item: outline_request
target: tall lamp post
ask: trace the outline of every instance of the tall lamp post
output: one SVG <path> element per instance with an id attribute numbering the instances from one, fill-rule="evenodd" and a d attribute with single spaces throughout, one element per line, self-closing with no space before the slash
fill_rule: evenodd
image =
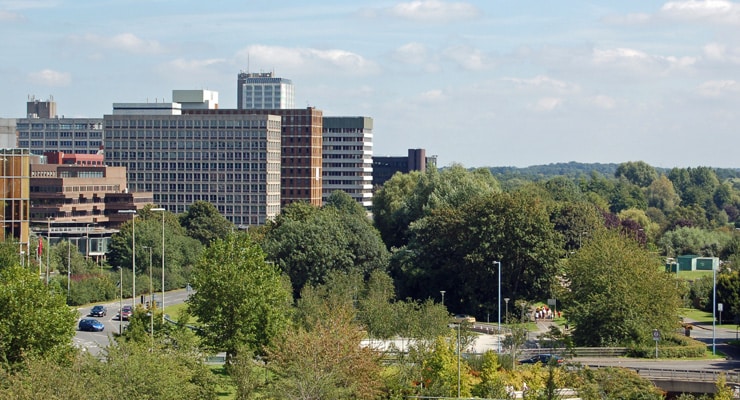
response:
<path id="1" fill-rule="evenodd" d="M 501 262 L 499 261 L 493 261 L 494 265 L 498 265 L 498 296 L 497 300 L 498 324 L 498 331 L 500 334 L 501 328 L 501 314 L 500 310 L 501 302 Z"/>
<path id="2" fill-rule="evenodd" d="M 135 307 L 136 304 L 135 276 L 136 260 L 136 256 L 135 225 L 135 221 L 137 214 L 137 210 L 120 210 L 117 212 L 127 214 L 132 214 L 132 276 L 132 302 Z"/>
<path id="3" fill-rule="evenodd" d="M 161 212 L 162 218 L 162 252 L 161 256 L 162 288 L 161 304 L 162 312 L 162 323 L 164 323 L 164 312 L 165 290 L 165 222 L 164 218 L 165 216 L 165 208 L 151 208 L 150 211 L 154 211 Z"/>
<path id="4" fill-rule="evenodd" d="M 506 297 L 508 298 L 504 298 L 505 304 L 505 321 L 508 321 L 508 303 L 510 300 L 510 298 Z"/>
<path id="5" fill-rule="evenodd" d="M 49 281 L 49 269 L 51 244 L 50 240 L 51 230 L 50 228 L 51 224 L 51 217 L 47 217 L 47 251 L 46 272 L 46 283 L 48 287 Z"/>
<path id="6" fill-rule="evenodd" d="M 444 307 L 444 298 L 446 291 L 442 290 L 440 291 L 442 300 L 442 304 Z"/>
<path id="7" fill-rule="evenodd" d="M 153 308 L 154 304 L 153 299 L 153 294 L 152 271 L 152 246 L 143 246 L 143 248 L 149 250 L 149 265 L 150 285 L 149 292 L 150 298 L 149 303 L 150 325 L 150 336 L 152 347 L 152 349 L 154 344 L 153 337 Z"/>
<path id="8" fill-rule="evenodd" d="M 715 344 L 716 336 L 716 310 L 717 306 L 716 295 L 716 269 L 713 265 L 713 308 L 712 313 L 713 311 L 712 345 L 712 351 L 713 355 L 716 355 L 716 342 Z"/>

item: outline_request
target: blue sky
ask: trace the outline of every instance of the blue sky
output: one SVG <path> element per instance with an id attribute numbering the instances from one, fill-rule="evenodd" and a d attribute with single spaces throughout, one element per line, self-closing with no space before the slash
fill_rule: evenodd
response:
<path id="1" fill-rule="evenodd" d="M 494 166 L 525 166 L 570 161 L 612 163 L 641 160 L 658 167 L 740 167 L 735 155 L 740 145 L 740 3 L 720 0 L 640 1 L 448 1 L 438 0 L 376 1 L 318 0 L 310 1 L 66 0 L 0 0 L 0 78 L 0 117 L 23 117 L 29 94 L 43 100 L 53 95 L 60 115 L 101 118 L 115 102 L 170 101 L 172 89 L 211 89 L 219 92 L 220 108 L 236 107 L 236 75 L 241 71 L 272 71 L 295 82 L 297 107 L 315 106 L 331 116 L 368 116 L 373 118 L 375 155 L 405 155 L 407 148 L 427 148 L 427 154 L 438 156 L 440 167 L 457 162 L 467 167 Z"/>

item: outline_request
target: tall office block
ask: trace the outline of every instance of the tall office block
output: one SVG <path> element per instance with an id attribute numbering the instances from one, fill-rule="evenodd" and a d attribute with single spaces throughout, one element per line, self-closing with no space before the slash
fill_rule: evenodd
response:
<path id="1" fill-rule="evenodd" d="M 164 109 L 156 106 L 148 114 L 141 104 L 130 106 L 116 103 L 112 115 L 104 115 L 106 158 L 110 166 L 127 166 L 130 190 L 153 192 L 154 202 L 172 212 L 182 213 L 194 202 L 199 200 L 211 202 L 223 216 L 238 225 L 260 225 L 280 212 L 280 176 L 281 126 L 280 117 L 271 115 L 229 114 L 213 109 L 195 109 L 186 111 L 200 114 L 179 113 L 182 108 L 179 103 L 172 103 L 169 111 Z M 135 114 L 131 113 L 133 108 L 139 108 Z"/>
<path id="2" fill-rule="evenodd" d="M 323 201 L 325 202 L 330 194 L 338 189 L 344 191 L 368 210 L 372 208 L 373 134 L 373 119 L 368 117 L 323 117 L 322 153 L 323 163 Z"/>
<path id="3" fill-rule="evenodd" d="M 56 115 L 56 103 L 51 100 L 43 102 L 35 100 L 27 102 L 27 117 L 16 119 L 17 141 L 17 147 L 30 149 L 31 154 L 40 156 L 47 152 L 58 152 L 84 154 L 95 154 L 100 151 L 103 141 L 103 118 L 68 118 Z"/>
<path id="4" fill-rule="evenodd" d="M 294 109 L 294 88 L 291 80 L 283 78 L 275 77 L 273 72 L 263 73 L 255 73 L 239 72 L 237 79 L 237 109 Z"/>
<path id="5" fill-rule="evenodd" d="M 17 239 L 20 245 L 19 251 L 25 251 L 27 256 L 29 240 L 30 190 L 30 155 L 27 149 L 0 149 L 0 200 L 3 204 L 2 225 L 0 240 L 5 241 L 11 238 Z"/>
<path id="6" fill-rule="evenodd" d="M 265 115 L 273 115 L 281 118 L 281 155 L 280 159 L 281 169 L 280 185 L 281 189 L 281 205 L 284 206 L 293 202 L 302 201 L 318 206 L 322 205 L 322 136 L 323 114 L 321 110 L 310 107 L 305 109 L 238 110 L 183 110 L 183 114 L 198 115 Z"/>
<path id="7" fill-rule="evenodd" d="M 0 148 L 14 148 L 18 147 L 17 145 L 16 118 L 0 118 Z"/>
<path id="8" fill-rule="evenodd" d="M 436 154 L 427 158 L 425 149 L 408 149 L 407 156 L 373 156 L 373 186 L 376 188 L 381 186 L 397 172 L 406 173 L 413 171 L 426 171 L 427 167 L 436 168 L 437 160 Z"/>

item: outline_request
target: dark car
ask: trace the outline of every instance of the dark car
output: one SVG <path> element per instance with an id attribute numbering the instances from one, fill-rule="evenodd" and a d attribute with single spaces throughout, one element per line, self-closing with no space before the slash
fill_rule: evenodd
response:
<path id="1" fill-rule="evenodd" d="M 107 308 L 101 305 L 96 305 L 91 309 L 90 316 L 97 317 L 103 317 L 107 315 Z"/>
<path id="2" fill-rule="evenodd" d="M 104 324 L 98 320 L 90 318 L 85 318 L 80 321 L 78 327 L 79 331 L 85 331 L 100 332 L 104 330 Z"/>
<path id="3" fill-rule="evenodd" d="M 559 356 L 551 354 L 541 354 L 533 356 L 527 359 L 521 360 L 518 362 L 521 364 L 535 364 L 537 363 L 548 364 L 552 362 L 556 365 L 562 364 L 564 360 Z"/>
<path id="4" fill-rule="evenodd" d="M 129 319 L 133 312 L 133 307 L 130 305 L 124 305 L 120 312 L 119 311 L 118 319 L 121 320 L 129 320 Z"/>

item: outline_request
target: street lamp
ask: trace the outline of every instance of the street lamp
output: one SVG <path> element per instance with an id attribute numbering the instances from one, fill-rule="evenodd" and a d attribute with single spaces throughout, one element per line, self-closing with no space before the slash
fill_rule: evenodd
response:
<path id="1" fill-rule="evenodd" d="M 149 264 L 150 286 L 149 290 L 150 298 L 149 304 L 150 324 L 150 336 L 152 347 L 152 349 L 154 344 L 153 335 L 153 307 L 154 303 L 153 298 L 152 270 L 152 246 L 143 246 L 143 248 L 149 250 Z"/>
<path id="2" fill-rule="evenodd" d="M 51 232 L 50 225 L 51 227 L 51 217 L 47 217 L 47 252 L 46 273 L 46 283 L 48 287 L 49 281 L 49 268 L 51 248 L 50 236 Z"/>
<path id="3" fill-rule="evenodd" d="M 67 285 L 67 302 L 69 305 L 70 299 L 70 290 L 71 270 L 71 240 L 69 240 L 68 243 L 68 255 L 67 266 L 68 272 L 67 276 L 68 280 Z"/>
<path id="4" fill-rule="evenodd" d="M 460 356 L 461 358 L 460 349 L 460 343 L 461 339 L 460 328 L 461 324 L 459 322 L 457 325 L 458 332 L 457 333 L 457 367 L 458 371 L 457 388 L 457 397 L 460 398 L 461 394 L 461 365 Z"/>
<path id="5" fill-rule="evenodd" d="M 162 252 L 161 256 L 162 288 L 161 304 L 162 312 L 162 323 L 164 323 L 164 311 L 165 289 L 165 223 L 164 225 L 165 208 L 151 208 L 150 211 L 154 211 L 161 212 L 162 218 Z"/>
<path id="6" fill-rule="evenodd" d="M 508 298 L 504 298 L 505 304 L 505 321 L 508 321 L 508 303 L 510 300 L 510 298 L 506 297 Z"/>
<path id="7" fill-rule="evenodd" d="M 500 311 L 501 299 L 501 262 L 499 261 L 493 261 L 494 265 L 498 265 L 498 297 L 497 304 L 498 320 L 498 330 L 500 334 L 501 328 L 501 315 Z"/>
<path id="8" fill-rule="evenodd" d="M 442 290 L 440 292 L 441 294 L 442 300 L 442 304 L 444 307 L 444 298 L 446 291 Z"/>
<path id="9" fill-rule="evenodd" d="M 713 271 L 713 312 L 712 345 L 712 351 L 713 355 L 716 355 L 716 341 L 715 343 L 716 337 L 716 304 L 717 306 L 716 297 L 716 269 L 713 265 L 712 269 Z"/>
<path id="10" fill-rule="evenodd" d="M 127 214 L 132 214 L 132 275 L 132 302 L 135 307 L 136 303 L 135 277 L 136 258 L 136 253 L 135 244 L 136 246 L 135 237 L 135 219 L 137 215 L 137 210 L 120 210 L 117 212 Z"/>

